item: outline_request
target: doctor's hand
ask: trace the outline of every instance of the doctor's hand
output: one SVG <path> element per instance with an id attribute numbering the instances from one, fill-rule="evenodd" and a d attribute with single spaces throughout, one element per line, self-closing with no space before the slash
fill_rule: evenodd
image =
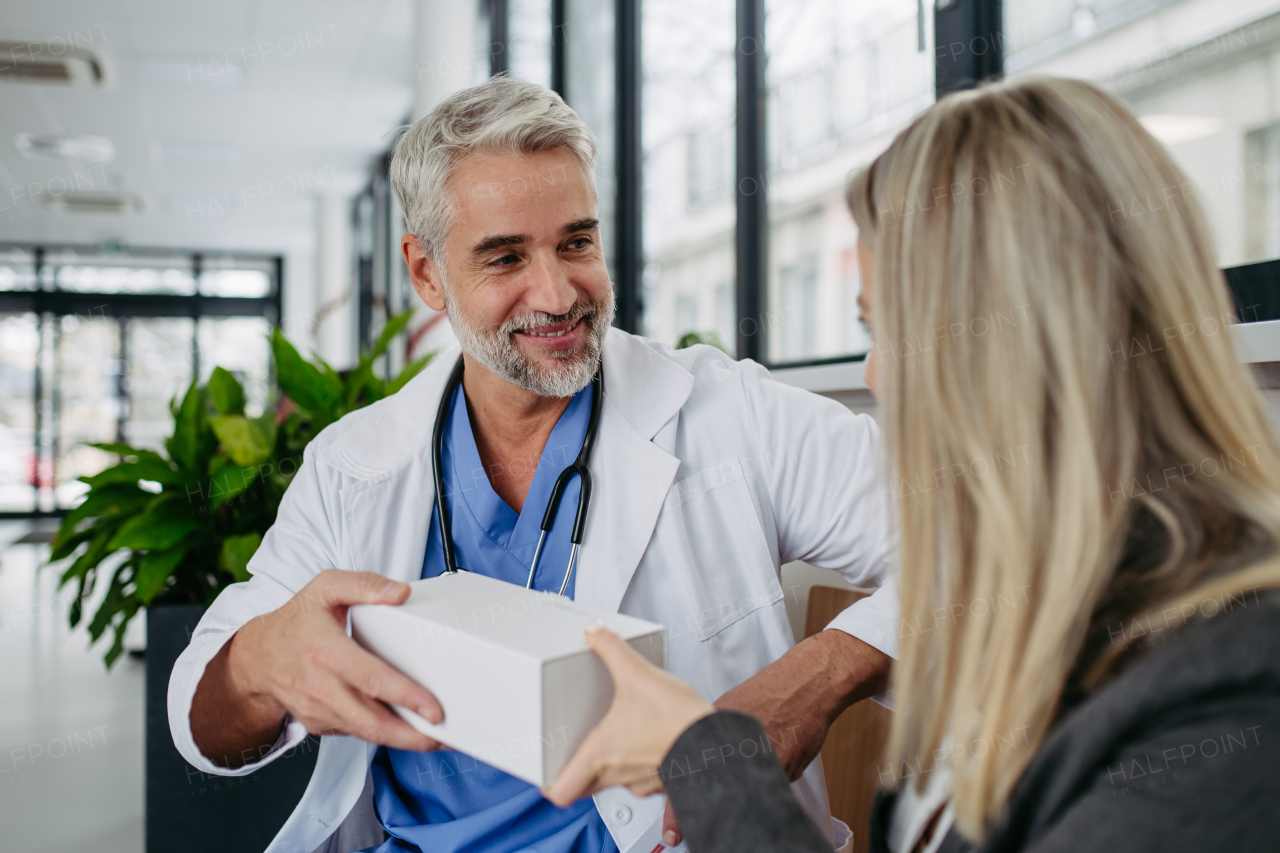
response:
<path id="1" fill-rule="evenodd" d="M 277 738 L 287 712 L 314 734 L 345 734 L 397 749 L 424 751 L 439 748 L 439 744 L 400 719 L 386 704 L 395 703 L 414 710 L 434 724 L 443 720 L 443 709 L 431 693 L 358 645 L 346 633 L 347 609 L 354 604 L 400 604 L 408 598 L 410 586 L 372 573 L 332 569 L 320 573 L 283 607 L 245 623 L 209 663 L 193 698 L 190 717 L 192 736 L 203 754 L 222 766 L 237 767 L 258 759 Z"/>
<path id="2" fill-rule="evenodd" d="M 688 684 L 649 663 L 617 635 L 594 621 L 587 627 L 587 644 L 600 656 L 612 675 L 616 693 L 604 719 L 592 730 L 551 786 L 543 789 L 543 796 L 561 808 L 607 787 L 624 785 L 635 795 L 644 796 L 663 789 L 659 766 L 680 735 L 694 723 L 716 710 Z"/>

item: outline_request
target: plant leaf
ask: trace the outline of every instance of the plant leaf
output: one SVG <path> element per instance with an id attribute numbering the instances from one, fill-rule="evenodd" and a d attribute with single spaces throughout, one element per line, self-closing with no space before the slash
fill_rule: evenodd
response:
<path id="1" fill-rule="evenodd" d="M 394 338 L 405 330 L 414 313 L 414 309 L 410 308 L 396 315 L 389 317 L 369 353 L 370 361 L 375 360 L 384 354 Z"/>
<path id="2" fill-rule="evenodd" d="M 190 543 L 181 543 L 176 547 L 161 551 L 151 551 L 141 557 L 135 579 L 135 594 L 144 605 L 149 605 L 159 592 L 161 592 L 189 549 Z"/>
<path id="3" fill-rule="evenodd" d="M 296 349 L 277 328 L 273 330 L 271 342 L 278 382 L 283 390 L 299 407 L 312 413 L 332 418 L 341 399 L 342 388 L 341 383 L 335 376 L 327 374 L 303 359 Z"/>
<path id="4" fill-rule="evenodd" d="M 151 450 L 134 447 L 125 443 L 105 442 L 87 443 L 88 446 L 121 456 L 123 461 L 128 461 L 145 456 L 161 458 L 158 454 Z"/>
<path id="5" fill-rule="evenodd" d="M 344 409 L 349 412 L 357 408 L 361 391 L 373 377 L 372 362 L 367 356 L 362 358 L 356 368 L 349 373 L 344 384 Z"/>
<path id="6" fill-rule="evenodd" d="M 190 471 L 199 471 L 198 459 L 199 455 L 200 417 L 204 394 L 194 380 L 185 395 L 176 416 L 173 435 L 166 441 L 171 458 L 181 466 Z"/>
<path id="7" fill-rule="evenodd" d="M 251 420 L 239 414 L 213 416 L 210 421 L 212 427 L 226 453 L 237 466 L 254 466 L 268 458 L 274 448 L 275 438 L 275 426 L 273 417 L 264 417 Z"/>
<path id="8" fill-rule="evenodd" d="M 124 587 L 132 577 L 138 558 L 134 556 L 117 566 L 112 577 L 102 603 L 88 626 L 91 641 L 96 642 L 114 618 L 124 608 L 125 598 Z"/>
<path id="9" fill-rule="evenodd" d="M 62 575 L 59 582 L 59 588 L 72 580 L 84 578 L 88 571 L 100 563 L 110 552 L 107 546 L 114 530 L 108 529 L 97 531 L 85 552 L 75 559 Z"/>
<path id="10" fill-rule="evenodd" d="M 128 514 L 139 510 L 154 498 L 154 494 L 139 488 L 134 483 L 111 483 L 92 490 L 81 503 L 66 515 L 52 544 L 50 562 L 69 556 L 77 545 L 84 540 L 84 533 L 91 535 L 100 525 L 91 525 L 87 530 L 78 532 L 76 528 L 81 521 L 91 518 L 110 518 L 114 520 L 123 514 Z"/>
<path id="11" fill-rule="evenodd" d="M 115 623 L 113 642 L 104 657 L 105 666 L 110 669 L 123 652 L 123 643 L 128 624 L 140 608 L 141 604 L 134 596 L 124 600 L 121 618 Z"/>
<path id="12" fill-rule="evenodd" d="M 259 469 L 255 467 L 225 467 L 211 478 L 209 496 L 214 507 L 219 506 L 245 492 L 259 475 Z"/>
<path id="13" fill-rule="evenodd" d="M 177 495 L 170 493 L 157 496 L 140 515 L 134 516 L 124 523 L 111 539 L 108 548 L 113 551 L 123 548 L 138 550 L 159 550 L 171 548 L 200 525 L 193 516 L 191 505 L 177 499 Z"/>
<path id="14" fill-rule="evenodd" d="M 51 547 L 48 564 L 62 560 L 72 555 L 79 547 L 96 534 L 96 525 L 91 525 L 84 530 L 76 531 L 73 526 L 69 527 L 64 524 L 57 533 Z"/>
<path id="15" fill-rule="evenodd" d="M 215 367 L 207 384 L 209 398 L 216 410 L 223 415 L 242 415 L 244 411 L 245 400 L 243 388 L 233 374 L 221 367 Z"/>
<path id="16" fill-rule="evenodd" d="M 219 566 L 229 572 L 238 583 L 249 580 L 251 576 L 247 569 L 247 564 L 262 542 L 262 535 L 256 531 L 241 535 L 229 537 L 224 540 L 219 559 Z"/>
<path id="17" fill-rule="evenodd" d="M 94 475 L 79 478 L 93 489 L 115 483 L 127 483 L 136 486 L 139 480 L 155 481 L 164 484 L 181 484 L 185 479 L 181 473 L 173 468 L 171 464 L 158 455 L 138 457 L 136 461 L 121 462 Z"/>
<path id="18" fill-rule="evenodd" d="M 386 395 L 390 396 L 402 388 L 433 360 L 437 353 L 433 351 L 411 362 L 404 367 L 401 372 L 386 385 Z"/>

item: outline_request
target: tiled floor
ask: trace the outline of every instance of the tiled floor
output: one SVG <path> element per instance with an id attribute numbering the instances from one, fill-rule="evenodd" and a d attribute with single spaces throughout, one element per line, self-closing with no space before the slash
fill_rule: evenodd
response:
<path id="1" fill-rule="evenodd" d="M 47 556 L 47 545 L 8 544 L 26 531 L 16 524 L 0 523 L 0 851 L 51 853 L 141 853 L 143 846 L 143 662 L 124 656 L 109 673 L 101 662 L 105 644 L 90 649 L 84 628 L 71 631 L 65 621 L 69 590 L 57 593 L 57 571 L 38 568 Z"/>

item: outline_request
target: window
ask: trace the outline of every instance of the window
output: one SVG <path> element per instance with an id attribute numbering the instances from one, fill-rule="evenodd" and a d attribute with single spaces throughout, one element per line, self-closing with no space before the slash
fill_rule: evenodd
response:
<path id="1" fill-rule="evenodd" d="M 508 0 L 510 21 L 508 29 L 508 71 L 514 77 L 551 87 L 552 30 L 551 9 L 551 0 Z"/>
<path id="2" fill-rule="evenodd" d="M 196 372 L 205 380 L 218 364 L 234 372 L 245 385 L 250 413 L 261 413 L 267 403 L 270 365 L 268 335 L 279 314 L 280 258 L 86 248 L 0 245 L 0 391 L 6 404 L 0 408 L 0 515 L 17 516 L 59 512 L 75 505 L 87 488 L 77 480 L 110 466 L 115 457 L 87 444 L 119 441 L 159 450 L 173 429 L 169 401 L 184 392 Z"/>
<path id="3" fill-rule="evenodd" d="M 596 178 L 602 246 L 615 280 L 617 275 L 613 268 L 615 253 L 617 175 L 615 146 L 616 90 L 615 44 L 616 40 L 616 22 L 613 5 L 599 0 L 565 0 L 566 18 L 555 37 L 563 40 L 566 59 L 563 71 L 564 85 L 562 95 L 592 131 L 598 142 Z"/>
<path id="4" fill-rule="evenodd" d="M 799 3 L 771 0 L 766 5 L 766 31 L 769 140 L 769 265 L 764 329 L 768 362 L 778 364 L 866 353 L 870 343 L 857 321 L 856 299 L 860 288 L 854 252 L 857 233 L 844 205 L 843 184 L 849 172 L 869 162 L 909 120 L 932 103 L 934 98 L 934 56 L 928 45 L 932 27 L 920 18 L 921 6 L 912 0 L 880 0 L 858 3 L 824 0 Z"/>
<path id="5" fill-rule="evenodd" d="M 5 402 L 0 408 L 0 511 L 22 511 L 35 507 L 34 468 L 35 405 L 39 328 L 35 313 L 1 313 L 0 318 L 0 398 Z"/>
<path id="6" fill-rule="evenodd" d="M 856 231 L 843 205 L 843 188 L 850 171 L 870 162 L 911 119 L 933 102 L 937 88 L 947 91 L 1000 72 L 1007 47 L 999 32 L 1001 0 L 800 0 L 476 0 L 476 81 L 504 72 L 557 89 L 590 127 L 601 144 L 597 168 L 602 239 L 618 298 L 618 326 L 673 344 L 691 332 L 713 336 L 731 352 L 776 366 L 821 360 L 860 359 L 870 344 L 857 319 Z M 1170 5 L 1162 0 L 1049 0 L 1042 11 L 1034 0 L 1010 0 L 1022 44 L 1048 45 L 1098 32 L 1135 10 Z M 365 240 L 370 233 L 381 233 L 379 182 L 385 182 L 385 157 L 353 211 L 362 292 L 360 333 L 367 344 L 381 324 L 388 272 L 380 259 L 381 239 Z M 955 52 L 954 45 L 982 43 L 992 50 Z"/>
<path id="7" fill-rule="evenodd" d="M 734 344 L 734 327 L 718 328 L 717 286 L 734 276 L 734 230 L 733 131 L 735 111 L 735 6 L 733 0 L 646 0 L 642 7 L 641 36 L 643 159 L 641 178 L 643 205 L 643 334 L 672 344 L 688 331 L 713 332 L 730 349 Z"/>
<path id="8" fill-rule="evenodd" d="M 1147 0 L 1006 0 L 1006 69 L 1011 76 L 1040 72 L 1091 80 L 1119 97 L 1166 147 L 1189 178 L 1189 188 L 1205 210 L 1222 267 L 1280 255 L 1280 159 L 1275 127 L 1280 121 L 1280 106 L 1272 95 L 1280 78 L 1280 29 L 1274 2 L 1245 7 L 1213 0 L 1151 1 Z"/>

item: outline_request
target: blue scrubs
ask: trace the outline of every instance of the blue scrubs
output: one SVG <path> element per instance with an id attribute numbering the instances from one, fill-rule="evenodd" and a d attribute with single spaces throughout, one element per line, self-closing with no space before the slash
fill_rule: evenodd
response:
<path id="1" fill-rule="evenodd" d="M 380 821 L 391 837 L 376 852 L 421 851 L 425 853 L 617 853 L 617 848 L 590 798 L 561 810 L 543 798 L 536 787 L 453 750 L 425 753 L 379 748 L 372 767 L 375 802 Z M 493 491 L 477 449 L 462 388 L 456 390 L 442 438 L 441 460 L 458 567 L 524 586 L 536 546 L 542 519 L 557 477 L 576 458 L 585 437 L 594 389 L 590 384 L 573 398 L 551 433 L 539 461 L 522 512 L 518 514 Z M 580 489 L 576 476 L 566 489 L 540 559 L 534 588 L 558 592 L 570 554 L 570 537 Z M 434 577 L 444 571 L 438 516 L 433 512 L 421 577 Z M 565 593 L 572 598 L 577 569 Z"/>

